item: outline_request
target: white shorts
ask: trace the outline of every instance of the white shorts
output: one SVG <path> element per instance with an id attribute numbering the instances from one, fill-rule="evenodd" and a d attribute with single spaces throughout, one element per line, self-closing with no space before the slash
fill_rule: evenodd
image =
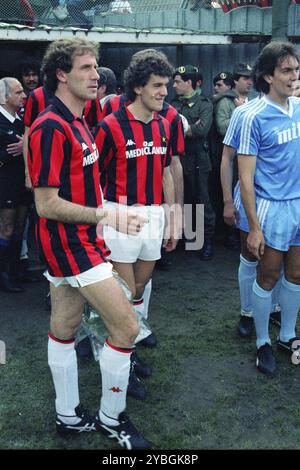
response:
<path id="1" fill-rule="evenodd" d="M 134 263 L 139 259 L 145 261 L 154 261 L 160 259 L 161 255 L 161 246 L 163 238 L 165 218 L 163 206 L 128 206 L 108 201 L 106 201 L 104 206 L 109 207 L 109 206 L 123 210 L 131 210 L 142 214 L 149 218 L 149 223 L 145 224 L 140 233 L 135 236 L 125 234 L 117 231 L 111 227 L 107 226 L 103 226 L 103 237 L 107 246 L 111 252 L 110 259 L 115 262 Z"/>
<path id="2" fill-rule="evenodd" d="M 113 267 L 111 263 L 107 262 L 104 262 L 84 272 L 77 275 L 64 277 L 55 277 L 50 275 L 48 271 L 44 271 L 44 276 L 56 287 L 63 285 L 69 285 L 74 288 L 79 287 L 84 287 L 104 280 L 112 277 L 112 271 Z"/>

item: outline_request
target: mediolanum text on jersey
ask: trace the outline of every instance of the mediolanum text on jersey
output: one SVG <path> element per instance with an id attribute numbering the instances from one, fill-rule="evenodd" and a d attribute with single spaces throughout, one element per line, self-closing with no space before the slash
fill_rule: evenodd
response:
<path id="1" fill-rule="evenodd" d="M 167 147 L 155 146 L 153 146 L 153 142 L 149 143 L 146 143 L 146 147 L 145 144 L 142 148 L 138 148 L 130 150 L 126 150 L 126 159 L 135 158 L 143 156 L 161 155 L 165 155 L 167 151 Z"/>

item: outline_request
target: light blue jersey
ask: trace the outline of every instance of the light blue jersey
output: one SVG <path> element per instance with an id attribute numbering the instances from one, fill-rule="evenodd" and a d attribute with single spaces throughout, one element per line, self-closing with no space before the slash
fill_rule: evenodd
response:
<path id="1" fill-rule="evenodd" d="M 261 102 L 261 98 L 259 96 L 254 99 L 236 108 L 233 113 L 230 120 L 229 126 L 226 133 L 224 137 L 223 144 L 231 147 L 237 150 L 239 148 L 241 127 L 243 120 L 244 113 L 250 110 L 256 109 L 260 102 Z"/>
<path id="2" fill-rule="evenodd" d="M 265 96 L 260 101 L 259 107 L 249 108 L 242 116 L 242 123 L 240 133 L 240 144 L 238 150 L 238 154 L 245 155 L 252 155 L 257 157 L 254 181 L 255 191 L 258 196 L 270 200 L 279 201 L 290 200 L 300 198 L 300 98 L 292 97 L 288 98 L 289 106 L 288 111 Z"/>

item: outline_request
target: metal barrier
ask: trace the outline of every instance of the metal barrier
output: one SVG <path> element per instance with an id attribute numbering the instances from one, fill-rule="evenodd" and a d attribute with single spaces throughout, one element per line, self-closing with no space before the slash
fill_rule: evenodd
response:
<path id="1" fill-rule="evenodd" d="M 24 24 L 30 26 L 46 25 L 63 27 L 66 26 L 93 27 L 97 17 L 103 18 L 107 17 L 109 26 L 114 23 L 113 19 L 116 18 L 116 25 L 122 26 L 122 17 L 133 15 L 142 15 L 149 16 L 153 12 L 157 13 L 160 12 L 166 14 L 186 9 L 195 10 L 203 7 L 210 8 L 212 3 L 217 5 L 218 1 L 206 0 L 96 0 L 14 0 L 10 1 L 4 0 L 0 0 L 0 22 L 7 23 Z"/>

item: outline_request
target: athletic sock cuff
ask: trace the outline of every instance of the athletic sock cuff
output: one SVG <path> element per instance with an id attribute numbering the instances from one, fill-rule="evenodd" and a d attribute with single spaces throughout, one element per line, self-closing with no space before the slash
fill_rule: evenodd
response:
<path id="1" fill-rule="evenodd" d="M 241 255 L 240 256 L 240 262 L 245 265 L 249 267 L 253 267 L 258 265 L 258 261 L 250 261 L 245 258 Z"/>
<path id="2" fill-rule="evenodd" d="M 134 348 L 124 348 L 118 347 L 114 345 L 111 344 L 107 338 L 105 341 L 105 342 L 107 346 L 116 351 L 123 353 L 129 354 L 133 352 L 134 350 Z"/>
<path id="3" fill-rule="evenodd" d="M 295 284 L 290 282 L 286 280 L 285 276 L 283 276 L 282 279 L 282 286 L 283 286 L 290 290 L 294 292 L 300 292 L 300 286 L 299 284 Z"/>
<path id="4" fill-rule="evenodd" d="M 254 293 L 260 297 L 262 298 L 266 298 L 271 297 L 272 293 L 272 290 L 269 291 L 265 290 L 259 286 L 256 280 L 255 280 L 252 288 Z"/>
<path id="5" fill-rule="evenodd" d="M 62 344 L 70 344 L 75 342 L 75 338 L 74 338 L 67 340 L 63 340 L 56 337 L 50 332 L 48 332 L 48 337 L 54 341 Z"/>

